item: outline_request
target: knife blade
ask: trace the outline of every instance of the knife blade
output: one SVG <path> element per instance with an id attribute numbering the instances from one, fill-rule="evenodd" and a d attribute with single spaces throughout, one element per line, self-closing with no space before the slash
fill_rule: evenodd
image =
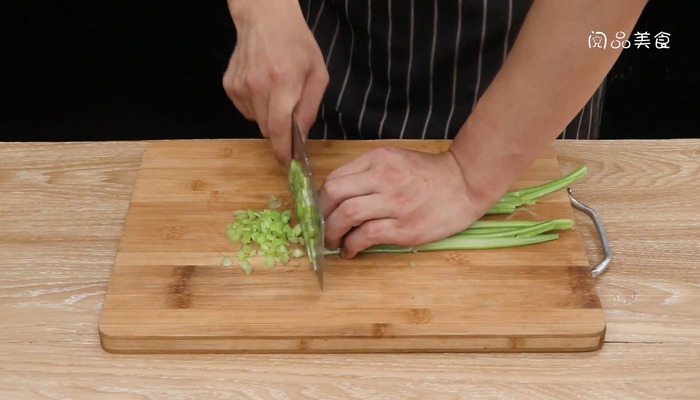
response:
<path id="1" fill-rule="evenodd" d="M 313 179 L 309 160 L 302 134 L 295 117 L 292 114 L 292 159 L 290 163 L 289 178 L 289 188 L 292 194 L 298 222 L 301 226 L 304 243 L 308 257 L 321 289 L 323 292 L 323 276 L 325 241 L 325 223 L 320 211 L 318 192 Z"/>

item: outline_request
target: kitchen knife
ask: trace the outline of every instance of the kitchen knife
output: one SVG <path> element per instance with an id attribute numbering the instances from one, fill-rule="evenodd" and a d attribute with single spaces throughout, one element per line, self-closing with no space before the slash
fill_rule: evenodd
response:
<path id="1" fill-rule="evenodd" d="M 323 290 L 323 274 L 325 241 L 324 219 L 320 211 L 318 192 L 314 183 L 309 160 L 302 134 L 294 115 L 292 115 L 292 158 L 289 173 L 289 184 L 293 199 L 298 222 L 302 229 L 302 234 L 308 257 L 318 280 L 321 290 Z"/>

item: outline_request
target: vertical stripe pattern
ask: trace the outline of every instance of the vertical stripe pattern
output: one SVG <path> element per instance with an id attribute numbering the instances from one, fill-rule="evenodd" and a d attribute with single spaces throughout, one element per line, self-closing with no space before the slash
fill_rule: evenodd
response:
<path id="1" fill-rule="evenodd" d="M 332 56 L 336 41 L 339 33 L 340 25 L 340 16 L 337 16 L 335 30 L 333 34 L 333 38 L 330 47 L 330 49 L 326 55 L 325 59 L 325 63 L 326 67 L 328 67 L 330 60 Z"/>
<path id="2" fill-rule="evenodd" d="M 414 23 L 415 19 L 414 6 L 414 0 L 410 0 L 410 35 L 408 65 L 408 70 L 406 74 L 406 112 L 400 133 L 399 138 L 403 139 L 407 124 L 410 111 L 410 95 L 411 77 L 411 73 L 413 62 L 413 55 Z"/>
<path id="3" fill-rule="evenodd" d="M 434 91 L 434 65 L 437 36 L 438 24 L 438 1 L 434 1 L 433 27 L 432 25 L 433 31 L 431 47 L 430 62 L 429 74 L 428 78 L 429 82 L 429 99 L 428 114 L 423 129 L 421 138 L 425 140 L 426 133 L 433 109 Z"/>
<path id="4" fill-rule="evenodd" d="M 391 52 L 392 28 L 392 21 L 391 6 L 392 0 L 388 0 L 388 14 L 387 49 L 387 73 L 386 77 L 387 81 L 387 92 L 385 97 L 384 106 L 384 110 L 379 127 L 378 132 L 378 138 L 381 139 L 384 126 L 387 117 L 389 100 L 391 93 L 391 59 L 392 61 Z"/>
<path id="5" fill-rule="evenodd" d="M 321 0 L 321 5 L 319 9 L 313 24 L 312 31 L 313 32 L 315 33 L 323 11 L 325 4 L 325 0 Z"/>
<path id="6" fill-rule="evenodd" d="M 479 93 L 481 82 L 482 77 L 483 59 L 484 45 L 486 36 L 487 18 L 487 14 L 488 0 L 483 0 L 483 3 L 481 29 L 477 66 L 476 80 L 476 84 L 473 97 L 472 110 L 474 109 L 477 103 L 479 97 Z"/>
<path id="7" fill-rule="evenodd" d="M 589 101 L 587 103 L 559 136 L 558 139 L 591 140 L 600 138 L 600 128 L 605 91 L 605 81 L 603 81 Z"/>
<path id="8" fill-rule="evenodd" d="M 443 139 L 448 139 L 449 131 L 454 114 L 456 98 L 457 88 L 458 65 L 459 59 L 460 42 L 462 26 L 462 0 L 458 0 L 457 19 L 458 17 L 457 28 L 454 43 L 454 59 L 452 75 L 452 94 L 450 110 L 445 127 Z"/>
<path id="9" fill-rule="evenodd" d="M 319 44 L 330 76 L 330 81 L 323 99 L 318 119 L 309 132 L 311 138 L 336 139 L 449 139 L 454 138 L 505 60 L 532 2 L 528 0 L 300 0 L 302 11 Z M 604 92 L 602 84 L 590 100 L 558 137 L 565 138 L 593 139 L 598 137 Z"/>
<path id="10" fill-rule="evenodd" d="M 342 88 L 338 97 L 336 105 L 336 109 L 340 107 L 341 101 L 342 103 L 344 93 L 346 89 L 351 70 L 352 70 L 352 63 L 354 51 L 355 35 L 353 27 L 348 15 L 348 19 L 347 21 L 351 36 L 351 41 L 349 53 L 350 53 L 349 59 L 345 71 L 345 76 Z M 348 12 L 349 0 L 345 0 L 345 9 L 346 15 Z"/>
<path id="11" fill-rule="evenodd" d="M 368 96 L 371 89 L 373 80 L 372 59 L 371 52 L 372 54 L 372 39 L 371 32 L 372 14 L 371 12 L 372 0 L 368 0 L 368 8 L 367 29 L 367 33 L 369 38 L 368 43 L 368 61 L 369 79 L 369 83 L 365 92 L 363 104 L 359 119 L 358 126 L 358 132 L 362 132 L 362 127 L 363 117 L 366 109 Z"/>

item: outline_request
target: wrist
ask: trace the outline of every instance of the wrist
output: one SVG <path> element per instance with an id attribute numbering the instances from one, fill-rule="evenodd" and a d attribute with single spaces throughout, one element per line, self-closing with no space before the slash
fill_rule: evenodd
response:
<path id="1" fill-rule="evenodd" d="M 518 140 L 516 132 L 509 132 L 508 126 L 500 126 L 499 119 L 481 121 L 469 118 L 453 141 L 448 150 L 453 156 L 459 166 L 465 186 L 473 203 L 477 205 L 481 212 L 485 212 L 504 195 L 517 178 L 522 170 L 530 163 L 529 159 L 532 155 L 531 149 L 522 141 Z"/>
<path id="2" fill-rule="evenodd" d="M 227 0 L 228 8 L 233 21 L 237 28 L 254 20 L 257 15 L 264 15 L 271 11 L 277 10 L 281 7 L 288 6 L 286 11 L 290 11 L 288 5 L 292 7 L 291 12 L 297 11 L 301 15 L 301 8 L 298 0 L 268 0 L 264 1 L 256 0 Z M 258 14 L 256 11 L 267 7 L 267 11 L 264 10 Z"/>

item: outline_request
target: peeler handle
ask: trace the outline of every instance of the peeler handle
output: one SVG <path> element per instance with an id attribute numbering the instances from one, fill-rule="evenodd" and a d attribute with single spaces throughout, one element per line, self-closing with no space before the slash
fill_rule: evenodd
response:
<path id="1" fill-rule="evenodd" d="M 598 233 L 603 248 L 604 258 L 599 264 L 592 268 L 592 275 L 594 278 L 601 274 L 608 266 L 612 259 L 612 256 L 607 236 L 602 224 L 602 222 L 594 209 L 574 198 L 571 188 L 567 188 L 567 192 L 571 203 L 575 208 L 585 213 L 591 218 Z"/>

